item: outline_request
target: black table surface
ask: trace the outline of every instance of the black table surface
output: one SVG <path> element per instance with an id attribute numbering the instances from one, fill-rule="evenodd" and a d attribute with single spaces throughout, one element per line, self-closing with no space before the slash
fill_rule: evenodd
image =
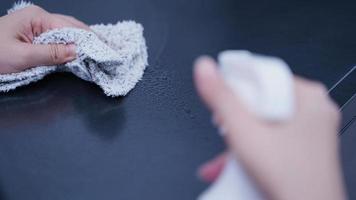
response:
<path id="1" fill-rule="evenodd" d="M 254 1 L 224 0 L 103 0 L 99 1 L 79 0 L 39 0 L 34 2 L 49 11 L 75 16 L 88 24 L 103 23 L 114 23 L 120 20 L 134 20 L 143 24 L 149 52 L 149 65 L 141 82 L 125 98 L 108 98 L 96 85 L 81 80 L 70 74 L 59 74 L 51 75 L 39 82 L 5 94 L 0 94 L 0 199 L 11 200 L 32 199 L 36 200 L 149 199 L 194 199 L 207 185 L 198 180 L 195 174 L 198 166 L 224 149 L 224 145 L 210 122 L 210 115 L 199 99 L 195 91 L 192 78 L 192 65 L 194 58 L 201 54 L 215 55 L 220 51 L 226 49 L 248 49 L 255 52 L 282 57 L 288 62 L 296 74 L 319 80 L 330 87 L 356 63 L 356 4 L 352 2 L 335 1 L 331 3 L 324 1 Z M 3 15 L 14 1 L 0 0 L 0 11 Z M 352 189 L 356 182 L 350 181 L 348 188 Z M 355 172 L 350 170 L 350 176 L 355 176 Z"/>

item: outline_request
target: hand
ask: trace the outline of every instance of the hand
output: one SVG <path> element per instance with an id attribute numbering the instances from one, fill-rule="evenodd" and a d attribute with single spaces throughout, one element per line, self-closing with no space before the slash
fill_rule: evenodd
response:
<path id="1" fill-rule="evenodd" d="M 75 46 L 73 44 L 65 45 L 60 44 L 46 45 L 37 45 L 31 44 L 34 38 L 42 33 L 52 29 L 66 27 L 73 27 L 90 30 L 88 26 L 72 17 L 58 14 L 51 14 L 37 6 L 29 6 L 29 7 L 22 9 L 4 16 L 0 18 L 0 74 L 18 72 L 34 66 L 45 65 L 53 65 L 60 64 L 74 60 L 76 56 Z"/>
<path id="2" fill-rule="evenodd" d="M 297 109 L 293 119 L 285 123 L 269 123 L 259 119 L 248 111 L 226 84 L 216 69 L 216 63 L 210 58 L 201 58 L 196 62 L 195 73 L 196 86 L 200 95 L 213 114 L 219 127 L 224 127 L 226 135 L 225 139 L 228 146 L 228 150 L 238 157 L 239 162 L 243 165 L 262 191 L 271 199 L 314 199 L 345 199 L 343 180 L 339 161 L 338 140 L 338 134 L 340 115 L 337 107 L 331 100 L 324 86 L 318 83 L 295 77 L 296 105 Z M 218 176 L 225 162 L 225 156 L 223 155 L 200 168 L 200 175 L 205 179 L 212 181 Z"/>

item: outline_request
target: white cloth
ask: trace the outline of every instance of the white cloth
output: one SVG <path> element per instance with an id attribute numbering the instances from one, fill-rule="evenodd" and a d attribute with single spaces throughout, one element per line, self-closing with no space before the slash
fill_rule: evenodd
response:
<path id="1" fill-rule="evenodd" d="M 247 107 L 252 112 L 264 120 L 276 122 L 282 122 L 291 118 L 294 114 L 295 104 L 294 84 L 293 75 L 287 64 L 279 58 L 270 57 L 252 54 L 247 51 L 224 51 L 219 56 L 219 60 L 220 70 L 228 86 L 232 88 L 235 93 Z M 235 156 L 230 156 L 221 174 L 218 178 L 202 195 L 197 198 L 200 200 L 259 200 L 264 199 L 263 194 L 260 193 L 250 178 L 246 173 L 243 167 L 240 166 Z"/>
<path id="2" fill-rule="evenodd" d="M 89 26 L 94 31 L 92 32 L 75 28 L 64 28 L 52 30 L 42 34 L 34 39 L 33 44 L 64 44 L 73 43 L 76 45 L 77 59 L 60 66 L 38 66 L 21 72 L 8 74 L 0 74 L 0 92 L 5 92 L 30 83 L 40 80 L 45 76 L 52 73 L 61 71 L 70 72 L 87 81 L 93 82 L 100 86 L 108 96 L 124 96 L 131 90 L 142 77 L 145 69 L 148 64 L 147 59 L 147 49 L 143 32 L 143 27 L 139 24 L 132 21 L 123 21 L 116 24 L 110 24 L 104 25 L 102 24 Z M 15 4 L 13 8 L 8 11 L 8 13 L 15 12 L 32 4 L 22 1 Z"/>

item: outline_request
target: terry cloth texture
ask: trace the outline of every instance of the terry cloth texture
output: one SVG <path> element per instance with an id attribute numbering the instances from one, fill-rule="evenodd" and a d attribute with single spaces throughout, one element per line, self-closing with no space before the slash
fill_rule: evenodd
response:
<path id="1" fill-rule="evenodd" d="M 108 96 L 124 96 L 131 90 L 142 77 L 145 69 L 148 64 L 147 59 L 147 49 L 143 33 L 143 27 L 139 24 L 133 21 L 125 21 L 114 24 L 103 25 L 103 24 L 89 26 L 93 32 L 75 28 L 64 28 L 52 30 L 44 33 L 34 39 L 33 44 L 66 44 L 73 43 L 76 45 L 77 59 L 64 65 L 54 66 L 38 66 L 21 72 L 8 74 L 0 74 L 0 92 L 6 92 L 39 80 L 49 74 L 56 72 L 70 72 L 87 81 L 93 82 L 100 86 Z M 32 4 L 30 3 L 21 1 L 8 11 L 8 13 L 15 12 Z"/>

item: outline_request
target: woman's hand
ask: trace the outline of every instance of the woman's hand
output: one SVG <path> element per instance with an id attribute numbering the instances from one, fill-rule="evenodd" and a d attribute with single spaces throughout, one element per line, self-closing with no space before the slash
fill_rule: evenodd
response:
<path id="1" fill-rule="evenodd" d="M 312 200 L 319 199 L 345 199 L 343 180 L 339 161 L 338 134 L 340 115 L 338 108 L 329 97 L 327 91 L 323 85 L 300 78 L 295 78 L 296 105 L 296 112 L 293 119 L 283 124 L 265 122 L 249 112 L 242 103 L 225 84 L 216 67 L 216 63 L 211 58 L 201 58 L 196 62 L 195 71 L 195 77 L 196 85 L 200 95 L 212 112 L 218 126 L 223 127 L 226 134 L 226 140 L 230 152 L 234 153 L 265 194 L 272 199 L 308 199 Z M 223 155 L 200 168 L 200 174 L 205 180 L 213 181 L 219 174 L 225 162 L 225 156 Z"/>
<path id="2" fill-rule="evenodd" d="M 28 7 L 11 13 L 0 18 L 0 74 L 18 72 L 34 66 L 45 65 L 53 65 L 60 64 L 74 60 L 76 56 L 75 46 L 73 44 L 65 45 L 60 44 L 46 45 L 37 45 L 31 44 L 34 38 L 42 33 L 52 29 L 66 27 L 73 27 L 90 30 L 88 26 L 72 17 L 58 14 L 51 14 L 37 6 L 30 6 Z"/>

